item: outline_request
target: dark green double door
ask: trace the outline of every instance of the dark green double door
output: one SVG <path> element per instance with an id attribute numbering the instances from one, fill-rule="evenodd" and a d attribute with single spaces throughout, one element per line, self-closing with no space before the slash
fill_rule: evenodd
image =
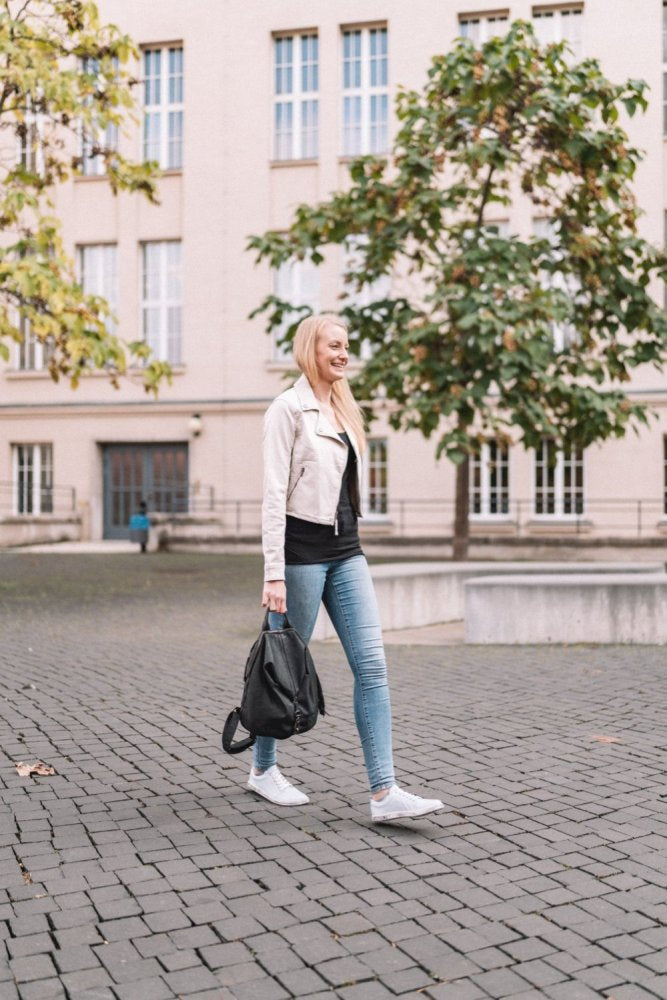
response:
<path id="1" fill-rule="evenodd" d="M 145 500 L 149 512 L 186 513 L 188 509 L 188 443 L 132 444 L 103 445 L 104 513 L 104 538 L 119 539 L 129 538 L 129 522 L 132 514 L 138 513 L 141 502 Z"/>

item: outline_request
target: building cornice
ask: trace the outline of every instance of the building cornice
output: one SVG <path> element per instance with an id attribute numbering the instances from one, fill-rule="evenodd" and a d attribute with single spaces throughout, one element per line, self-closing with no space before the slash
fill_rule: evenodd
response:
<path id="1" fill-rule="evenodd" d="M 246 397 L 190 399 L 180 400 L 86 401 L 51 402 L 37 403 L 32 402 L 0 403 L 0 414 L 19 413 L 23 415 L 27 413 L 64 413 L 88 411 L 98 413 L 111 411 L 127 413 L 154 412 L 170 412 L 177 413 L 198 409 L 206 412 L 264 408 L 271 403 L 273 396 L 268 397 Z"/>
<path id="2" fill-rule="evenodd" d="M 180 413 L 194 409 L 210 412 L 221 411 L 255 410 L 266 408 L 272 401 L 275 396 L 263 396 L 259 397 L 238 397 L 200 398 L 172 400 L 134 400 L 104 401 L 84 400 L 35 403 L 31 402 L 0 403 L 0 415 L 14 413 L 22 415 L 48 413 L 52 415 L 57 413 L 86 412 L 101 413 L 105 412 L 142 413 L 150 412 L 155 413 Z M 625 390 L 628 397 L 646 397 L 649 403 L 653 397 L 656 403 L 663 403 L 667 394 L 667 387 L 661 388 Z"/>

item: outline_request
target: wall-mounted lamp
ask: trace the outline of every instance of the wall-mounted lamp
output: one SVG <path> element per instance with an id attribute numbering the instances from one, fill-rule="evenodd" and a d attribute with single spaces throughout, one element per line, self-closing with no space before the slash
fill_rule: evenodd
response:
<path id="1" fill-rule="evenodd" d="M 201 415 L 198 413 L 194 413 L 191 417 L 188 423 L 189 430 L 193 437 L 197 437 L 201 434 L 203 427 L 203 423 Z"/>

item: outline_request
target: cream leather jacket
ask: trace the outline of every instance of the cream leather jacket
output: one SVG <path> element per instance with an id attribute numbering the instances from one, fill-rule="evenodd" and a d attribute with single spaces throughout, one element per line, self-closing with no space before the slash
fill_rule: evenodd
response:
<path id="1" fill-rule="evenodd" d="M 286 514 L 319 524 L 334 525 L 348 453 L 347 447 L 334 428 L 320 411 L 319 403 L 306 376 L 302 375 L 294 385 L 276 398 L 265 413 L 263 433 L 264 479 L 262 514 L 262 533 L 265 564 L 264 581 L 285 579 L 284 551 Z M 358 513 L 361 493 L 361 457 L 352 430 L 345 427 L 356 454 L 358 479 L 356 495 L 350 498 Z"/>

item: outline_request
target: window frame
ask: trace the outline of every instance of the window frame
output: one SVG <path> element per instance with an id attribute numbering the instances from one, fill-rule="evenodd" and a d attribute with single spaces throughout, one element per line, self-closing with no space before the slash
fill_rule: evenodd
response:
<path id="1" fill-rule="evenodd" d="M 469 12 L 458 15 L 459 37 L 469 38 L 478 49 L 491 38 L 505 33 L 509 26 L 509 8 L 502 8 L 494 11 L 476 12 Z M 469 34 L 461 30 L 463 25 L 479 24 L 479 38 L 474 38 L 473 34 Z M 491 25 L 506 24 L 503 31 L 490 30 Z"/>
<path id="2" fill-rule="evenodd" d="M 544 439 L 540 451 L 534 449 L 532 518 L 539 520 L 553 520 L 576 521 L 585 516 L 586 499 L 585 450 L 581 448 L 571 449 L 567 452 L 554 448 L 554 442 L 549 439 Z M 553 464 L 554 474 L 554 484 L 553 489 L 554 511 L 538 511 L 538 502 L 540 491 L 538 481 L 540 465 L 546 470 L 549 466 L 540 455 L 544 456 L 545 449 L 554 449 L 555 459 Z M 575 485 L 568 488 L 571 494 L 570 501 L 576 509 L 569 511 L 565 510 L 566 491 L 565 482 L 566 466 L 570 465 L 575 477 Z M 581 485 L 580 492 L 576 484 L 576 472 L 579 467 L 581 471 Z M 542 488 L 546 495 L 542 505 L 548 505 L 549 491 Z"/>
<path id="3" fill-rule="evenodd" d="M 363 248 L 369 241 L 367 234 L 360 233 L 346 238 L 341 245 L 342 264 L 341 273 L 341 288 L 344 304 L 357 309 L 368 307 L 374 302 L 390 297 L 392 285 L 392 274 L 381 275 L 372 282 L 365 284 L 360 290 L 356 290 L 350 282 L 345 280 L 346 273 L 350 271 L 355 264 L 355 258 L 363 258 Z M 361 361 L 370 360 L 376 348 L 367 341 L 362 341 L 359 357 Z"/>
<path id="4" fill-rule="evenodd" d="M 563 3 L 559 4 L 536 4 L 531 7 L 531 21 L 540 45 L 546 45 L 565 41 L 571 49 L 575 61 L 581 61 L 584 57 L 584 3 Z M 556 26 L 553 39 L 543 40 L 540 36 L 536 21 L 546 23 L 550 18 L 554 18 L 550 23 Z M 578 19 L 579 29 L 579 38 L 574 40 L 569 37 L 564 30 L 564 18 L 573 18 L 565 23 L 572 24 Z"/>
<path id="5" fill-rule="evenodd" d="M 272 271 L 273 295 L 297 307 L 309 307 L 315 315 L 321 311 L 321 269 L 307 256 L 302 260 L 291 260 L 284 263 L 278 268 Z M 281 326 L 272 330 L 270 364 L 293 364 L 293 357 L 291 348 L 279 346 L 278 342 L 286 330 L 295 320 L 294 315 L 290 314 Z M 285 294 L 280 286 L 280 281 L 287 281 L 285 276 L 289 271 L 288 294 Z M 311 296 L 308 286 L 308 278 L 314 278 L 313 285 L 314 291 Z"/>
<path id="6" fill-rule="evenodd" d="M 319 93 L 320 59 L 319 32 L 315 29 L 301 29 L 301 30 L 276 33 L 272 36 L 272 88 L 271 161 L 275 163 L 318 160 L 319 154 Z M 279 42 L 292 41 L 292 61 L 281 65 L 291 67 L 291 90 L 278 93 L 277 85 L 279 66 L 277 59 Z M 277 111 L 279 104 L 290 109 L 289 155 L 282 155 L 277 124 Z M 304 113 L 306 105 L 314 105 L 315 124 L 306 130 Z M 304 43 L 312 45 L 314 40 L 316 50 L 314 59 L 304 58 Z M 310 77 L 315 76 L 315 86 L 310 89 L 304 88 L 304 69 Z"/>
<path id="7" fill-rule="evenodd" d="M 12 501 L 13 515 L 19 517 L 32 517 L 53 514 L 54 485 L 53 480 L 53 444 L 49 442 L 17 442 L 12 444 Z M 21 465 L 20 450 L 29 450 L 31 458 L 29 465 L 32 480 L 27 489 L 21 489 L 21 476 L 23 470 L 28 468 L 28 464 Z M 44 483 L 44 473 L 46 473 L 47 483 Z M 32 509 L 21 509 L 26 506 Z"/>
<path id="8" fill-rule="evenodd" d="M 183 366 L 183 256 L 181 239 L 166 239 L 141 241 L 140 294 L 140 328 L 143 341 L 148 344 L 155 359 L 168 361 L 172 365 L 178 367 Z M 145 296 L 147 276 L 147 251 L 149 247 L 159 247 L 160 260 L 158 269 L 160 293 L 157 298 Z M 159 314 L 158 343 L 153 343 L 149 338 L 146 321 L 148 309 L 157 309 Z M 177 309 L 179 317 L 176 350 L 170 351 L 169 309 Z M 172 297 L 168 293 L 170 269 L 178 267 L 177 278 L 180 295 Z M 179 258 L 177 264 L 169 261 L 169 247 L 179 247 Z"/>
<path id="9" fill-rule="evenodd" d="M 564 274 L 560 271 L 549 273 L 545 271 L 540 273 L 544 288 L 562 291 L 575 300 L 581 292 L 581 286 L 572 274 Z M 579 334 L 573 324 L 553 321 L 551 325 L 553 341 L 553 351 L 559 353 L 568 350 L 579 342 Z M 546 239 L 554 246 L 558 246 L 552 220 L 544 216 L 535 216 L 532 220 L 532 235 L 534 239 Z M 539 229 L 542 224 L 545 231 L 540 233 Z M 562 254 L 557 258 L 562 260 Z"/>
<path id="10" fill-rule="evenodd" d="M 510 450 L 507 445 L 503 446 L 494 440 L 484 441 L 478 455 L 471 455 L 469 461 L 469 515 L 472 520 L 506 520 L 510 514 L 511 493 L 510 472 Z M 492 465 L 500 477 L 500 482 L 494 488 L 491 483 L 492 473 Z M 478 491 L 475 486 L 475 468 L 479 468 L 480 487 Z M 496 493 L 496 504 L 500 509 L 492 511 L 492 496 Z M 479 496 L 480 511 L 474 510 L 476 494 Z M 492 449 L 495 449 L 496 457 L 491 456 Z"/>
<path id="11" fill-rule="evenodd" d="M 81 176 L 90 177 L 104 177 L 107 173 L 104 158 L 100 155 L 92 156 L 88 150 L 97 145 L 118 152 L 119 127 L 113 123 L 108 124 L 103 134 L 98 140 L 91 134 L 87 134 L 83 123 L 81 123 L 80 136 Z M 78 62 L 82 73 L 95 73 L 95 64 L 99 62 L 89 57 L 82 57 Z M 115 66 L 119 65 L 116 59 Z"/>
<path id="12" fill-rule="evenodd" d="M 385 155 L 390 150 L 390 116 L 389 31 L 387 22 L 358 25 L 343 25 L 340 30 L 341 104 L 341 127 L 340 140 L 341 158 L 351 158 L 361 155 Z M 346 35 L 360 34 L 360 61 L 359 84 L 353 87 L 345 87 L 346 65 L 345 43 Z M 355 143 L 348 142 L 351 127 L 346 114 L 346 100 L 359 100 L 359 149 L 355 148 Z M 382 128 L 384 133 L 384 141 L 382 145 L 371 141 L 373 127 L 372 120 L 372 109 L 374 100 L 384 101 L 385 116 L 375 128 Z M 386 65 L 386 80 L 381 84 L 371 85 L 371 63 L 373 58 Z M 371 50 L 371 36 L 373 32 L 383 33 L 385 40 L 385 52 L 381 51 L 374 57 Z"/>
<path id="13" fill-rule="evenodd" d="M 34 334 L 30 320 L 23 314 L 19 314 L 17 318 L 17 325 L 21 331 L 23 340 L 16 345 L 15 364 L 15 370 L 22 373 L 43 372 L 47 370 L 48 364 L 53 351 L 53 345 L 43 341 Z M 26 364 L 26 352 L 31 352 L 34 364 Z"/>
<path id="14" fill-rule="evenodd" d="M 76 248 L 77 278 L 85 294 L 95 295 L 104 298 L 108 303 L 113 313 L 116 314 L 118 301 L 117 243 L 107 242 L 78 244 Z M 96 280 L 102 277 L 101 288 L 88 286 L 85 260 L 87 251 L 99 251 L 102 250 L 109 250 L 114 252 L 110 256 L 113 261 L 110 273 L 109 292 L 104 288 L 106 281 L 106 273 L 104 268 L 97 264 L 95 276 Z M 115 335 L 117 328 L 117 320 L 113 317 L 108 317 L 105 324 L 108 334 Z M 99 257 L 101 261 L 105 255 L 100 253 Z M 99 281 L 95 280 L 92 285 L 97 286 Z"/>
<path id="15" fill-rule="evenodd" d="M 386 522 L 390 520 L 389 513 L 389 439 L 385 437 L 369 437 L 366 443 L 366 449 L 362 462 L 362 496 L 361 500 L 363 517 L 366 522 L 371 523 Z M 379 471 L 381 480 L 384 479 L 384 483 L 377 487 L 371 485 L 372 471 Z M 379 496 L 381 510 L 371 510 L 372 496 Z M 373 458 L 372 453 L 378 447 L 384 452 L 377 461 Z"/>
<path id="16" fill-rule="evenodd" d="M 142 69 L 141 83 L 143 88 L 142 104 L 141 161 L 156 160 L 163 171 L 179 171 L 183 170 L 184 154 L 185 104 L 184 81 L 185 83 L 184 47 L 182 42 L 143 45 L 140 52 Z M 180 115 L 180 123 L 177 142 L 180 153 L 177 162 L 170 162 L 171 140 L 169 132 L 170 114 Z M 147 123 L 150 114 L 155 116 L 159 122 L 159 134 L 157 139 L 149 139 Z M 160 54 L 160 65 L 158 73 L 147 71 L 147 56 Z M 180 100 L 169 101 L 170 82 L 172 78 L 179 81 Z M 171 53 L 180 52 L 180 72 L 171 73 L 170 62 Z M 156 79 L 159 87 L 159 100 L 148 102 L 147 96 L 155 87 Z M 157 145 L 158 157 L 151 155 L 153 145 Z"/>
<path id="17" fill-rule="evenodd" d="M 16 166 L 23 166 L 27 172 L 41 176 L 44 172 L 44 150 L 46 115 L 42 112 L 35 110 L 32 94 L 27 94 L 27 100 L 23 124 L 27 132 L 23 136 L 16 132 Z"/>

